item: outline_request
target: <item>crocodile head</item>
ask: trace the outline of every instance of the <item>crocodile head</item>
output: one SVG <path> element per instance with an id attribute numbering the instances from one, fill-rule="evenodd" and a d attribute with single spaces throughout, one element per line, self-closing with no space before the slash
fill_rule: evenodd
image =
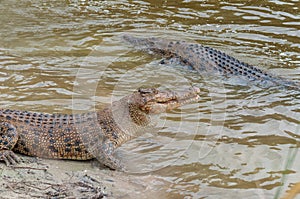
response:
<path id="1" fill-rule="evenodd" d="M 141 88 L 136 91 L 131 99 L 139 108 L 142 111 L 148 114 L 156 114 L 164 112 L 167 110 L 170 110 L 176 108 L 185 104 L 197 101 L 199 98 L 200 89 L 196 87 L 192 87 L 187 90 L 181 92 L 167 91 L 161 91 L 154 88 Z"/>
<path id="2" fill-rule="evenodd" d="M 131 94 L 124 97 L 119 100 L 113 102 L 111 106 L 103 111 L 98 113 L 98 117 L 99 121 L 103 121 L 107 127 L 104 129 L 110 129 L 114 130 L 115 134 L 118 135 L 116 138 L 111 138 L 116 147 L 129 140 L 133 137 L 138 136 L 140 132 L 144 132 L 145 128 L 152 124 L 152 120 L 150 115 L 154 114 L 158 114 L 164 112 L 168 110 L 174 109 L 185 104 L 190 103 L 197 101 L 200 97 L 199 96 L 200 89 L 196 87 L 192 87 L 181 92 L 169 91 L 164 91 L 158 90 L 154 88 L 141 88 Z"/>
<path id="3" fill-rule="evenodd" d="M 150 115 L 153 114 L 158 114 L 181 106 L 185 104 L 194 102 L 199 99 L 199 95 L 200 89 L 196 87 L 192 87 L 181 92 L 169 91 L 164 91 L 158 90 L 154 88 L 141 88 L 129 95 L 124 97 L 120 100 L 113 102 L 111 108 L 114 120 L 114 121 L 120 128 L 124 129 L 128 132 L 135 132 L 137 126 L 147 126 L 151 122 Z"/>

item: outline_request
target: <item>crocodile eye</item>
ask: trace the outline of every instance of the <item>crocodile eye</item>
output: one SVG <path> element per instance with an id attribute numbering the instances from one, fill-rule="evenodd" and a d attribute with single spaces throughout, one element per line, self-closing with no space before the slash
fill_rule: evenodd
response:
<path id="1" fill-rule="evenodd" d="M 150 88 L 139 88 L 138 91 L 139 93 L 144 94 L 151 93 L 155 93 L 156 89 Z"/>

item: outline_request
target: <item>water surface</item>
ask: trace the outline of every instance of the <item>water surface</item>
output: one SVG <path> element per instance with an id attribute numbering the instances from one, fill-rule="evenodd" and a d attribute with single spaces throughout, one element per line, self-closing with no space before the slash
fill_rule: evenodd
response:
<path id="1" fill-rule="evenodd" d="M 195 85 L 201 88 L 201 100 L 197 103 L 191 104 L 153 118 L 155 126 L 136 139 L 123 146 L 118 154 L 133 175 L 152 175 L 165 183 L 149 187 L 168 198 L 259 198 L 275 198 L 284 193 L 292 184 L 300 181 L 299 159 L 300 111 L 299 92 L 275 88 L 263 88 L 250 84 L 240 84 L 229 80 L 212 77 L 205 77 L 177 66 L 164 66 L 159 64 L 160 59 L 135 50 L 119 38 L 121 34 L 130 32 L 144 37 L 151 36 L 190 41 L 213 47 L 248 63 L 295 81 L 300 81 L 300 20 L 298 0 L 280 1 L 276 0 L 264 1 L 116 1 L 66 1 L 62 2 L 42 1 L 5 1 L 1 2 L 0 58 L 1 106 L 6 108 L 47 112 L 63 112 L 67 113 L 89 111 L 100 107 L 131 92 L 141 86 L 151 86 L 179 90 Z"/>

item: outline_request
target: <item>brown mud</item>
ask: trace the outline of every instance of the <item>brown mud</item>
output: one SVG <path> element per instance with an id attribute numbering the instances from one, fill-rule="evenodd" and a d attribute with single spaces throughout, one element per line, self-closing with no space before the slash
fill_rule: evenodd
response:
<path id="1" fill-rule="evenodd" d="M 4 163 L 0 162 L 0 198 L 6 199 L 17 198 L 51 198 L 55 199 L 62 198 L 92 198 L 96 199 L 101 198 L 151 198 L 158 193 L 161 197 L 163 193 L 158 190 L 153 189 L 153 186 L 159 184 L 165 184 L 161 180 L 149 175 L 131 175 L 125 172 L 114 171 L 100 166 L 95 160 L 89 161 L 76 161 L 54 160 L 23 156 L 19 156 L 22 157 L 22 163 L 15 166 L 7 167 Z"/>

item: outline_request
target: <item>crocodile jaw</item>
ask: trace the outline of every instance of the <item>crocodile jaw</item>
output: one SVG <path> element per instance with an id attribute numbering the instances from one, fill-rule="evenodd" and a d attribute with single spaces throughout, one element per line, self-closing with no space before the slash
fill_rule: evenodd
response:
<path id="1" fill-rule="evenodd" d="M 144 100 L 148 101 L 144 104 L 145 105 L 140 106 L 140 109 L 145 112 L 151 114 L 156 114 L 164 112 L 167 110 L 171 110 L 179 107 L 185 104 L 196 102 L 200 97 L 199 98 L 200 89 L 196 87 L 192 87 L 186 91 L 181 92 L 165 91 L 159 91 L 155 90 L 157 93 L 149 98 L 149 96 L 146 96 Z M 141 92 L 141 90 L 138 91 Z"/>

